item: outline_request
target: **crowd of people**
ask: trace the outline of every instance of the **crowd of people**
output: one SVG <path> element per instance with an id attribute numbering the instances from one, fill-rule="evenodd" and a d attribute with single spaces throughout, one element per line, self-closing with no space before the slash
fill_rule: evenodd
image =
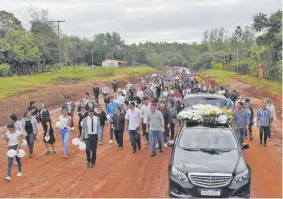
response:
<path id="1" fill-rule="evenodd" d="M 250 99 L 238 95 L 236 90 L 231 91 L 229 85 L 223 86 L 218 86 L 210 81 L 205 82 L 200 79 L 199 75 L 195 74 L 191 74 L 185 69 L 180 69 L 158 74 L 152 74 L 145 76 L 140 76 L 139 81 L 135 84 L 129 83 L 122 89 L 115 80 L 110 88 L 105 84 L 101 86 L 95 84 L 93 88 L 93 95 L 86 91 L 84 98 L 77 104 L 72 101 L 70 96 L 66 96 L 66 101 L 61 108 L 61 112 L 55 124 L 52 122 L 48 109 L 44 103 L 38 108 L 35 101 L 31 101 L 29 106 L 20 120 L 16 114 L 11 114 L 5 139 L 8 144 L 8 150 L 13 149 L 18 151 L 26 142 L 28 147 L 28 157 L 33 158 L 34 142 L 38 137 L 39 124 L 41 124 L 43 129 L 42 140 L 45 146 L 45 155 L 52 155 L 56 154 L 55 146 L 56 128 L 63 144 L 64 158 L 68 158 L 69 152 L 68 148 L 71 131 L 75 131 L 75 126 L 78 126 L 78 138 L 82 140 L 86 145 L 87 167 L 94 168 L 96 161 L 97 144 L 102 145 L 105 143 L 104 136 L 104 129 L 109 128 L 110 136 L 109 145 L 115 141 L 119 149 L 123 151 L 124 143 L 124 133 L 130 142 L 133 154 L 142 149 L 142 142 L 146 145 L 151 144 L 151 152 L 150 156 L 155 157 L 157 148 L 161 154 L 167 146 L 167 141 L 175 138 L 175 132 L 179 126 L 177 119 L 177 114 L 185 108 L 183 101 L 184 96 L 191 93 L 203 92 L 204 93 L 214 93 L 225 96 L 227 100 L 225 106 L 229 109 L 234 110 L 236 130 L 236 134 L 240 143 L 244 142 L 245 137 L 249 136 L 251 141 L 253 138 L 252 127 L 254 123 L 254 115 L 258 118 L 256 122 L 260 130 L 260 143 L 266 146 L 267 140 L 271 138 L 270 133 L 270 128 L 273 120 L 276 120 L 276 114 L 275 109 L 270 100 L 267 102 L 263 102 L 262 106 L 255 115 L 253 107 Z M 8 157 L 8 168 L 6 180 L 10 181 L 13 157 Z M 22 176 L 22 166 L 20 158 L 16 156 L 16 163 L 18 166 L 18 176 Z"/>

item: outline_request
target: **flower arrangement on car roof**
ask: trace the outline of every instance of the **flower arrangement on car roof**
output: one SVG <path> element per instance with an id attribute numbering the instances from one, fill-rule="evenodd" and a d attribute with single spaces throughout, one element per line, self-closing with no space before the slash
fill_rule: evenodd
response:
<path id="1" fill-rule="evenodd" d="M 234 121 L 234 117 L 233 112 L 225 107 L 220 108 L 216 106 L 210 105 L 204 105 L 200 104 L 192 107 L 193 108 L 188 108 L 182 111 L 178 114 L 178 119 L 181 123 L 185 121 L 186 122 L 195 123 L 216 124 L 230 124 Z"/>

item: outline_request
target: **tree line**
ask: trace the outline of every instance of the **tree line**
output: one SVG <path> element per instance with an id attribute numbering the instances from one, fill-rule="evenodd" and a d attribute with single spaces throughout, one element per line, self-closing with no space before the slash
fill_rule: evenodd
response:
<path id="1" fill-rule="evenodd" d="M 77 36 L 70 36 L 63 34 L 57 35 L 57 26 L 48 17 L 48 11 L 31 8 L 29 11 L 31 17 L 30 24 L 30 28 L 26 29 L 22 26 L 22 22 L 11 13 L 4 11 L 0 11 L 0 76 L 19 75 L 23 75 L 48 71 L 51 67 L 58 66 L 59 60 L 62 60 L 62 65 L 67 66 L 94 65 L 99 65 L 106 59 L 113 59 L 125 61 L 130 65 L 149 65 L 154 67 L 173 66 L 181 66 L 191 68 L 195 70 L 210 69 L 212 68 L 236 71 L 240 74 L 245 74 L 258 77 L 258 65 L 263 64 L 265 78 L 278 81 L 282 80 L 282 11 L 279 10 L 269 16 L 263 13 L 258 13 L 253 16 L 253 23 L 249 26 L 243 27 L 237 26 L 231 35 L 223 27 L 210 30 L 206 30 L 203 34 L 202 42 L 189 44 L 185 43 L 150 42 L 140 43 L 135 43 L 127 46 L 118 32 L 95 34 L 92 39 L 81 38 Z"/>

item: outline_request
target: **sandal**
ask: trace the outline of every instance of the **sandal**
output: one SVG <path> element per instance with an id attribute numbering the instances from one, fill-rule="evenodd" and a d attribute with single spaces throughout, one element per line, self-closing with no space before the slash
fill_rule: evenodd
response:
<path id="1" fill-rule="evenodd" d="M 51 153 L 51 151 L 47 151 L 46 153 L 45 151 L 45 155 L 50 155 Z"/>
<path id="2" fill-rule="evenodd" d="M 56 151 L 54 149 L 53 154 L 56 154 Z"/>

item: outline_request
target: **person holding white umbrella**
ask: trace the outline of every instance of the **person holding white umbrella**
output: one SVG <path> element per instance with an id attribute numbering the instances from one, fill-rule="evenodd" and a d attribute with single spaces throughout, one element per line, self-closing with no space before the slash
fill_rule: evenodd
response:
<path id="1" fill-rule="evenodd" d="M 24 138 L 22 132 L 18 130 L 15 130 L 15 127 L 13 123 L 9 123 L 7 126 L 7 132 L 4 139 L 5 139 L 8 145 L 8 151 L 10 150 L 14 150 L 18 153 L 19 150 Z M 5 178 L 7 181 L 11 181 L 11 172 L 12 168 L 13 158 L 8 156 L 8 162 L 7 177 Z M 22 176 L 22 167 L 20 159 L 17 155 L 15 157 L 17 162 L 18 168 L 18 172 L 17 176 L 19 177 Z"/>
<path id="2" fill-rule="evenodd" d="M 87 168 L 93 168 L 95 165 L 96 160 L 96 156 L 98 137 L 98 133 L 100 130 L 100 118 L 94 115 L 94 110 L 92 109 L 91 108 L 88 112 L 88 117 L 84 118 L 82 122 L 82 129 L 81 140 L 85 142 L 86 146 L 87 166 Z"/>

